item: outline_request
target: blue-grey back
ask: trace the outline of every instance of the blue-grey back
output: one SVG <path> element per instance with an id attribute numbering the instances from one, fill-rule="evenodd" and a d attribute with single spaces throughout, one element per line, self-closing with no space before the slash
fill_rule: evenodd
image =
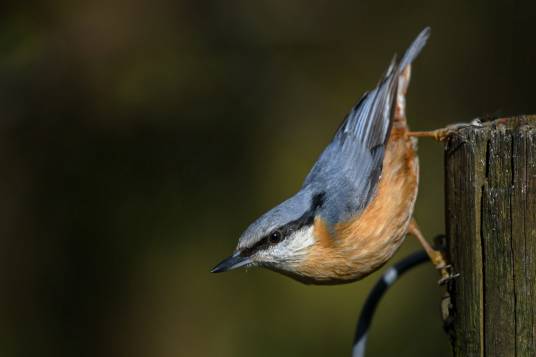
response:
<path id="1" fill-rule="evenodd" d="M 321 214 L 331 225 L 355 215 L 365 208 L 374 195 L 382 170 L 385 149 L 389 136 L 396 105 L 398 82 L 401 71 L 414 60 L 424 46 L 431 30 L 427 28 L 419 34 L 400 61 L 393 60 L 384 77 L 375 89 L 365 94 L 358 103 L 354 106 L 337 131 L 332 141 L 325 149 L 305 180 L 302 189 L 306 191 L 325 191 L 326 203 Z"/>

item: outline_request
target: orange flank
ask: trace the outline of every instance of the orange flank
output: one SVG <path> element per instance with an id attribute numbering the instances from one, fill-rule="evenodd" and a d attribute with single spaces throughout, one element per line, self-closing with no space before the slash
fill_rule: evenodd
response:
<path id="1" fill-rule="evenodd" d="M 317 216 L 314 221 L 314 230 L 315 238 L 316 236 L 318 242 L 322 247 L 327 248 L 333 243 L 333 239 L 327 227 L 325 222 L 321 217 Z"/>
<path id="2" fill-rule="evenodd" d="M 363 211 L 349 220 L 336 225 L 332 237 L 323 220 L 319 217 L 315 218 L 314 232 L 318 243 L 311 248 L 307 257 L 296 270 L 300 275 L 313 276 L 316 283 L 331 283 L 357 280 L 373 272 L 386 262 L 397 250 L 405 237 L 412 214 L 418 188 L 418 159 L 416 155 L 415 141 L 407 136 L 406 120 L 395 120 L 386 149 L 381 177 L 374 197 Z"/>

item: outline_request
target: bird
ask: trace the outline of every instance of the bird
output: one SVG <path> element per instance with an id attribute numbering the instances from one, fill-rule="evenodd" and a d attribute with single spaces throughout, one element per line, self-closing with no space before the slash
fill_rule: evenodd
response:
<path id="1" fill-rule="evenodd" d="M 453 277 L 444 255 L 427 242 L 413 217 L 413 213 L 418 190 L 419 172 L 416 137 L 429 136 L 441 141 L 445 136 L 437 133 L 419 132 L 411 133 L 405 115 L 405 97 L 411 74 L 411 65 L 426 44 L 431 32 L 430 27 L 425 27 L 399 59 L 395 56 L 375 88 L 365 93 L 342 121 L 334 136 L 311 169 L 298 192 L 257 219 L 241 235 L 233 254 L 216 265 L 210 272 L 219 273 L 242 267 L 263 267 L 307 284 L 326 285 L 348 283 L 360 280 L 383 266 L 396 252 L 408 234 L 415 236 L 422 245 L 441 275 L 440 284 Z"/>

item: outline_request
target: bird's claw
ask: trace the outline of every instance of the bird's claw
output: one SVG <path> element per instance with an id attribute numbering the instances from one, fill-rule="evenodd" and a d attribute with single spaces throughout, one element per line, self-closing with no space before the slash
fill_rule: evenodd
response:
<path id="1" fill-rule="evenodd" d="M 436 268 L 440 270 L 441 276 L 441 277 L 438 282 L 439 285 L 445 285 L 446 283 L 459 277 L 461 275 L 458 273 L 454 273 L 452 269 L 452 265 L 448 264 L 450 265 L 446 265 L 443 267 L 438 267 Z"/>
<path id="2" fill-rule="evenodd" d="M 448 269 L 452 268 L 452 265 L 450 264 L 441 264 L 437 266 L 434 267 L 439 270 Z"/>
<path id="3" fill-rule="evenodd" d="M 441 251 L 436 250 L 431 256 L 432 262 L 437 270 L 439 270 L 441 277 L 437 284 L 443 285 L 452 280 L 460 276 L 459 272 L 454 274 L 452 265 L 447 263 L 444 256 Z"/>
<path id="4" fill-rule="evenodd" d="M 480 119 L 477 118 L 468 123 L 458 123 L 449 125 L 443 129 L 439 129 L 440 136 L 439 141 L 443 141 L 447 138 L 452 134 L 460 129 L 470 127 L 482 127 L 482 123 Z"/>

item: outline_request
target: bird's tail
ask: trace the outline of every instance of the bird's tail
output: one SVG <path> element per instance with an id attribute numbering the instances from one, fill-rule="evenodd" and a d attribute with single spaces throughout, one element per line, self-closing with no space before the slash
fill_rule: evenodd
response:
<path id="1" fill-rule="evenodd" d="M 417 37 L 406 51 L 399 61 L 395 57 L 375 89 L 365 94 L 346 117 L 336 133 L 334 140 L 338 139 L 351 132 L 353 137 L 370 149 L 383 145 L 388 141 L 392 126 L 401 127 L 405 126 L 405 96 L 410 76 L 410 65 L 425 45 L 430 33 L 430 28 L 425 28 Z"/>
<path id="2" fill-rule="evenodd" d="M 407 127 L 405 112 L 405 98 L 409 84 L 411 75 L 411 62 L 415 59 L 426 44 L 431 32 L 430 27 L 426 27 L 417 37 L 406 51 L 397 65 L 398 77 L 397 95 L 396 104 L 393 117 L 393 125 L 399 127 Z"/>
<path id="3" fill-rule="evenodd" d="M 410 65 L 412 61 L 416 58 L 426 44 L 427 41 L 430 35 L 431 31 L 430 27 L 425 27 L 427 28 L 423 29 L 403 55 L 399 63 L 399 67 L 402 71 L 407 65 Z"/>

